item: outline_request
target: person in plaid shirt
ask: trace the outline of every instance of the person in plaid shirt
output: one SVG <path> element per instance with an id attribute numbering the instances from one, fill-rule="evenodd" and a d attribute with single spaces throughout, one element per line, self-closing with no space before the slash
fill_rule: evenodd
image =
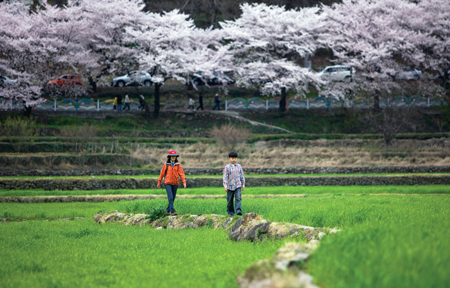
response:
<path id="1" fill-rule="evenodd" d="M 241 188 L 243 192 L 245 188 L 245 178 L 243 170 L 241 165 L 236 163 L 238 156 L 236 152 L 229 153 L 229 162 L 231 163 L 224 167 L 223 182 L 224 188 L 227 193 L 227 212 L 230 217 L 234 216 L 235 211 L 237 215 L 242 215 L 241 202 Z M 233 198 L 235 198 L 235 210 L 233 206 Z"/>

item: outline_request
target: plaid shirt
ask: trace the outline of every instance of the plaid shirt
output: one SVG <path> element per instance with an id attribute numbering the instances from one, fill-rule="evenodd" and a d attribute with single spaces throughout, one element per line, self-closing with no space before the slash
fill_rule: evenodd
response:
<path id="1" fill-rule="evenodd" d="M 245 187 L 245 178 L 243 170 L 241 165 L 239 164 L 229 164 L 224 168 L 223 179 L 223 185 L 229 190 L 235 190 L 238 188 Z"/>

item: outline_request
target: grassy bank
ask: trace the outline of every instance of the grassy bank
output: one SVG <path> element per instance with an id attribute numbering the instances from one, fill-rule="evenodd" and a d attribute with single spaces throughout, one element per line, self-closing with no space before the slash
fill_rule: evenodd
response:
<path id="1" fill-rule="evenodd" d="M 422 185 L 420 186 L 347 186 L 343 187 L 337 186 L 309 186 L 259 187 L 247 187 L 242 195 L 270 195 L 293 194 L 320 195 L 326 194 L 341 195 L 348 195 L 361 194 L 365 195 L 372 194 L 450 194 L 450 185 Z M 0 197 L 13 196 L 17 197 L 22 196 L 56 196 L 101 195 L 166 195 L 165 189 L 131 189 L 109 190 L 92 190 L 60 191 L 48 191 L 40 189 L 20 190 L 12 190 L 0 189 Z M 177 195 L 225 195 L 224 189 L 219 187 L 204 187 L 200 188 L 178 188 Z"/>

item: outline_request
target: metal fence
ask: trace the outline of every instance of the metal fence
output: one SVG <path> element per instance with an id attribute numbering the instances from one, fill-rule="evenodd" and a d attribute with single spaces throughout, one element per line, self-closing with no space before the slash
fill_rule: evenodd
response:
<path id="1" fill-rule="evenodd" d="M 77 101 L 70 99 L 65 99 L 61 101 L 53 100 L 55 101 L 46 101 L 39 104 L 34 107 L 35 110 L 60 111 L 110 111 L 114 110 L 113 105 L 114 100 L 98 101 L 93 101 L 86 99 L 82 99 Z M 0 107 L 4 110 L 11 110 L 22 109 L 23 105 L 18 101 L 10 99 L 8 100 L 0 99 Z M 131 110 L 137 110 L 139 106 L 138 102 L 131 100 L 129 105 Z M 122 103 L 122 110 L 124 107 L 126 103 Z"/>
<path id="2" fill-rule="evenodd" d="M 369 100 L 361 98 L 357 98 L 353 100 L 340 100 L 321 97 L 312 99 L 290 98 L 286 102 L 286 109 L 318 109 L 349 108 L 353 107 L 358 108 L 368 108 L 373 107 L 373 99 Z M 56 100 L 43 102 L 33 108 L 36 110 L 59 111 L 113 111 L 113 100 L 99 101 L 84 99 L 77 101 L 70 99 L 66 99 L 59 101 Z M 278 109 L 280 98 L 262 99 L 254 97 L 249 99 L 237 98 L 229 100 L 225 100 L 225 110 L 251 110 L 260 109 L 265 110 L 274 109 Z M 380 107 L 407 107 L 413 105 L 417 107 L 428 107 L 446 105 L 448 104 L 444 99 L 432 98 L 426 98 L 418 96 L 407 97 L 403 96 L 398 96 L 391 100 L 381 98 L 379 103 Z M 16 100 L 0 98 L 0 110 L 13 110 L 22 109 L 22 103 Z M 165 103 L 161 103 L 162 109 L 186 109 L 188 102 L 180 100 Z M 137 110 L 139 106 L 138 102 L 130 99 L 130 110 Z M 126 104 L 122 102 L 122 110 Z"/>
<path id="3" fill-rule="evenodd" d="M 357 98 L 351 101 L 347 100 L 340 100 L 321 97 L 317 97 L 313 99 L 309 99 L 291 98 L 286 100 L 286 109 L 311 109 L 324 108 L 328 109 L 337 108 L 349 108 L 353 107 L 358 108 L 368 108 L 373 107 L 374 103 L 373 100 L 368 100 L 361 98 Z M 237 98 L 230 100 L 225 100 L 225 110 L 241 110 L 264 109 L 266 110 L 279 108 L 280 97 L 276 98 L 263 100 L 259 98 L 251 98 L 247 100 L 243 98 Z M 408 107 L 412 105 L 419 107 L 426 107 L 447 105 L 447 102 L 443 99 L 429 98 L 425 98 L 418 96 L 407 97 L 405 96 L 397 96 L 393 100 L 387 99 L 388 100 L 380 99 L 379 107 Z"/>

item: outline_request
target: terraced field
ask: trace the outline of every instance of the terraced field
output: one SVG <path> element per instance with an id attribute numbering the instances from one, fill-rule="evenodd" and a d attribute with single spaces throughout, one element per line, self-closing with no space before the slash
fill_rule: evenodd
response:
<path id="1" fill-rule="evenodd" d="M 305 242 L 304 238 L 267 239 L 262 242 L 231 242 L 226 236 L 228 232 L 219 229 L 205 228 L 183 230 L 169 229 L 158 230 L 147 225 L 138 227 L 115 224 L 99 225 L 91 219 L 97 212 L 116 210 L 126 213 L 149 213 L 155 208 L 166 205 L 167 199 L 161 199 L 92 203 L 0 203 L 0 217 L 11 220 L 0 224 L 0 260 L 9 265 L 0 265 L 0 283 L 2 287 L 97 287 L 101 286 L 118 287 L 238 287 L 237 279 L 251 264 L 270 257 L 288 241 Z M 450 209 L 449 185 L 428 186 L 270 187 L 247 187 L 243 201 L 244 213 L 254 212 L 271 221 L 286 222 L 316 227 L 339 228 L 341 232 L 325 237 L 305 267 L 319 287 L 447 287 L 450 283 L 447 271 L 450 255 L 446 242 L 449 237 Z M 198 198 L 189 199 L 179 198 L 174 202 L 178 213 L 187 215 L 212 214 L 225 215 L 226 202 L 222 188 L 204 188 L 180 189 L 180 195 L 191 195 Z M 0 190 L 1 196 L 41 196 L 61 193 L 65 195 L 106 194 L 146 194 L 165 195 L 163 190 L 114 190 L 86 191 Z M 216 199 L 201 199 L 200 195 L 222 196 Z M 285 197 L 281 194 L 299 195 L 306 194 L 310 197 Z M 276 198 L 249 198 L 270 195 L 280 196 Z"/>

